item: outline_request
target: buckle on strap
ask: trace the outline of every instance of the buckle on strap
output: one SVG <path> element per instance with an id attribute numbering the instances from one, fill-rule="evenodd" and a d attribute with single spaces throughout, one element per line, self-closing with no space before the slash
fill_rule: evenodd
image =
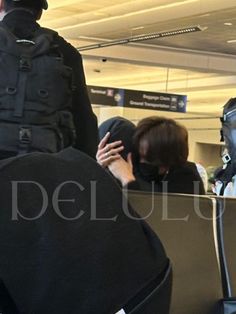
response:
<path id="1" fill-rule="evenodd" d="M 19 138 L 20 144 L 24 144 L 26 145 L 31 143 L 32 139 L 32 132 L 31 127 L 23 126 L 22 125 L 19 129 Z"/>
<path id="2" fill-rule="evenodd" d="M 32 65 L 31 58 L 26 56 L 21 56 L 19 62 L 19 69 L 22 71 L 30 71 L 32 67 Z"/>

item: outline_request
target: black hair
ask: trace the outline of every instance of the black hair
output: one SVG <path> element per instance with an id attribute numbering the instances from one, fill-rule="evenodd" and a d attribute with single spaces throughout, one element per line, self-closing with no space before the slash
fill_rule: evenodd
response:
<path id="1" fill-rule="evenodd" d="M 132 138 L 135 131 L 135 125 L 130 121 L 129 120 L 119 116 L 116 116 L 104 121 L 99 127 L 99 136 L 100 140 L 105 136 L 107 132 L 110 132 L 110 135 L 108 139 L 107 143 L 110 143 L 116 141 L 121 140 L 124 147 L 124 150 L 119 154 L 126 160 L 127 160 L 127 156 L 132 150 Z"/>

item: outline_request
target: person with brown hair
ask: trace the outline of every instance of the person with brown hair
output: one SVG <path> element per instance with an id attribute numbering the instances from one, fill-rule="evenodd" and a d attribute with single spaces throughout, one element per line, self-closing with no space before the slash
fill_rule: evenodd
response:
<path id="1" fill-rule="evenodd" d="M 173 120 L 164 117 L 152 116 L 141 120 L 138 124 L 133 137 L 133 150 L 126 161 L 121 157 L 115 159 L 114 157 L 119 154 L 119 146 L 112 147 L 111 161 L 107 166 L 112 173 L 121 183 L 123 187 L 128 187 L 129 189 L 149 191 L 177 193 L 196 194 L 205 194 L 203 183 L 200 177 L 195 164 L 191 162 L 187 161 L 189 151 L 188 146 L 188 133 L 185 127 Z M 98 161 L 101 165 L 103 157 L 108 161 L 108 152 L 105 145 L 102 150 L 106 153 L 100 155 Z"/>

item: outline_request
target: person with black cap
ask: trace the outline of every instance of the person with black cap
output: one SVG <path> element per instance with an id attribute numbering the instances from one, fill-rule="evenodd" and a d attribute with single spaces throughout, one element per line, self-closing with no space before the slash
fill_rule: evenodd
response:
<path id="1" fill-rule="evenodd" d="M 41 18 L 42 12 L 48 8 L 48 4 L 46 0 L 0 0 L 0 46 L 0 54 L 4 54 L 7 45 L 4 42 L 4 30 L 10 32 L 21 46 L 34 46 L 36 35 L 45 32 L 48 39 L 53 34 L 53 47 L 57 49 L 60 54 L 65 73 L 61 74 L 60 82 L 65 81 L 65 77 L 70 75 L 64 92 L 65 100 L 70 94 L 70 106 L 67 106 L 68 111 L 63 117 L 59 116 L 58 121 L 63 125 L 70 114 L 70 121 L 63 130 L 68 133 L 68 129 L 72 130 L 73 136 L 69 135 L 74 147 L 95 158 L 98 141 L 98 136 L 97 119 L 92 109 L 86 86 L 84 71 L 81 56 L 78 51 L 54 31 L 43 28 L 36 22 Z M 26 118 L 19 121 L 19 110 L 23 111 L 23 116 L 31 116 L 32 111 L 36 110 L 31 108 L 33 102 L 42 106 L 42 113 L 45 109 L 45 104 L 53 109 L 47 114 L 47 118 L 51 120 L 51 112 L 55 113 L 54 107 L 65 106 L 65 102 L 61 96 L 61 87 L 63 83 L 58 83 L 59 79 L 53 74 L 51 70 L 46 68 L 45 62 L 41 62 L 41 66 L 32 65 L 33 72 L 38 66 L 41 78 L 39 78 L 38 73 L 30 74 L 26 83 L 26 89 L 22 92 L 27 70 L 24 61 L 21 72 L 15 66 L 16 77 L 22 75 L 16 85 L 15 79 L 9 78 L 11 70 L 8 70 L 6 63 L 1 56 L 0 69 L 3 74 L 0 77 L 0 84 L 2 89 L 7 92 L 5 96 L 2 92 L 0 98 L 1 107 L 0 112 L 0 159 L 6 158 L 20 154 L 16 149 L 17 145 L 13 146 L 9 145 L 10 141 L 9 137 L 13 137 L 15 131 L 15 138 L 21 141 L 20 145 L 23 152 L 39 151 L 46 152 L 57 152 L 71 144 L 63 145 L 67 141 L 59 134 L 52 136 L 59 138 L 63 144 L 61 149 L 51 149 L 52 145 L 50 144 L 51 134 L 47 139 L 37 126 L 44 123 L 36 121 L 34 127 L 26 128 L 24 126 Z M 45 82 L 49 82 L 49 86 L 39 87 L 34 91 L 31 85 L 33 85 L 31 78 L 36 77 L 35 86 L 42 84 L 42 75 L 40 71 L 42 66 L 46 69 Z M 32 142 L 38 139 L 38 143 L 42 141 L 43 145 L 51 145 L 49 148 L 37 149 L 38 144 L 34 146 Z M 16 115 L 12 118 L 10 115 L 12 111 L 18 111 Z M 24 149 L 29 142 L 32 144 L 30 149 Z M 51 84 L 50 75 L 55 77 L 54 82 Z M 6 119 L 6 113 L 11 117 Z M 22 107 L 20 109 L 15 109 L 16 106 Z M 46 131 L 49 133 L 50 124 Z M 36 98 L 42 97 L 39 101 Z M 25 115 L 25 110 L 29 111 Z M 55 69 L 53 73 L 57 73 Z M 22 104 L 18 104 L 21 100 Z"/>

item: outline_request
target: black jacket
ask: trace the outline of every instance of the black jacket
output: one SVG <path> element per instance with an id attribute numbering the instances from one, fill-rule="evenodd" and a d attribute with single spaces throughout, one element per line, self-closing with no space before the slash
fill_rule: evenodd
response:
<path id="1" fill-rule="evenodd" d="M 168 174 L 163 177 L 157 182 L 149 182 L 145 181 L 138 172 L 135 175 L 137 179 L 134 181 L 128 184 L 128 189 L 135 190 L 149 191 L 162 192 L 172 193 L 195 194 L 201 194 L 199 195 L 205 194 L 203 183 L 199 174 L 196 167 L 196 164 L 191 162 L 187 162 L 183 165 L 178 167 L 171 168 L 168 173 Z"/>
<path id="2" fill-rule="evenodd" d="M 55 44 L 58 44 L 60 50 L 63 55 L 65 64 L 73 69 L 73 77 L 76 88 L 73 95 L 72 111 L 75 125 L 77 138 L 75 146 L 76 148 L 81 150 L 91 156 L 95 157 L 97 149 L 98 140 L 97 119 L 92 110 L 86 86 L 82 60 L 81 56 L 78 51 L 61 37 L 58 35 L 55 39 Z M 23 9 L 17 9 L 9 13 L 4 17 L 3 22 L 18 38 L 30 39 L 34 31 L 36 31 L 40 26 L 30 12 Z M 2 158 L 10 156 L 3 153 Z"/>
<path id="3" fill-rule="evenodd" d="M 53 314 L 114 314 L 136 294 L 154 280 L 160 283 L 163 278 L 168 262 L 165 252 L 159 239 L 144 221 L 138 221 L 128 217 L 127 210 L 132 217 L 137 217 L 128 204 L 124 205 L 122 193 L 119 188 L 95 161 L 77 150 L 73 149 L 67 149 L 57 154 L 35 153 L 0 161 L 0 184 L 1 188 L 0 201 L 1 206 L 0 215 L 0 277 L 21 313 Z M 163 298 L 163 302 L 170 292 L 168 288 Z M 0 284 L 0 306 L 2 296 Z"/>

